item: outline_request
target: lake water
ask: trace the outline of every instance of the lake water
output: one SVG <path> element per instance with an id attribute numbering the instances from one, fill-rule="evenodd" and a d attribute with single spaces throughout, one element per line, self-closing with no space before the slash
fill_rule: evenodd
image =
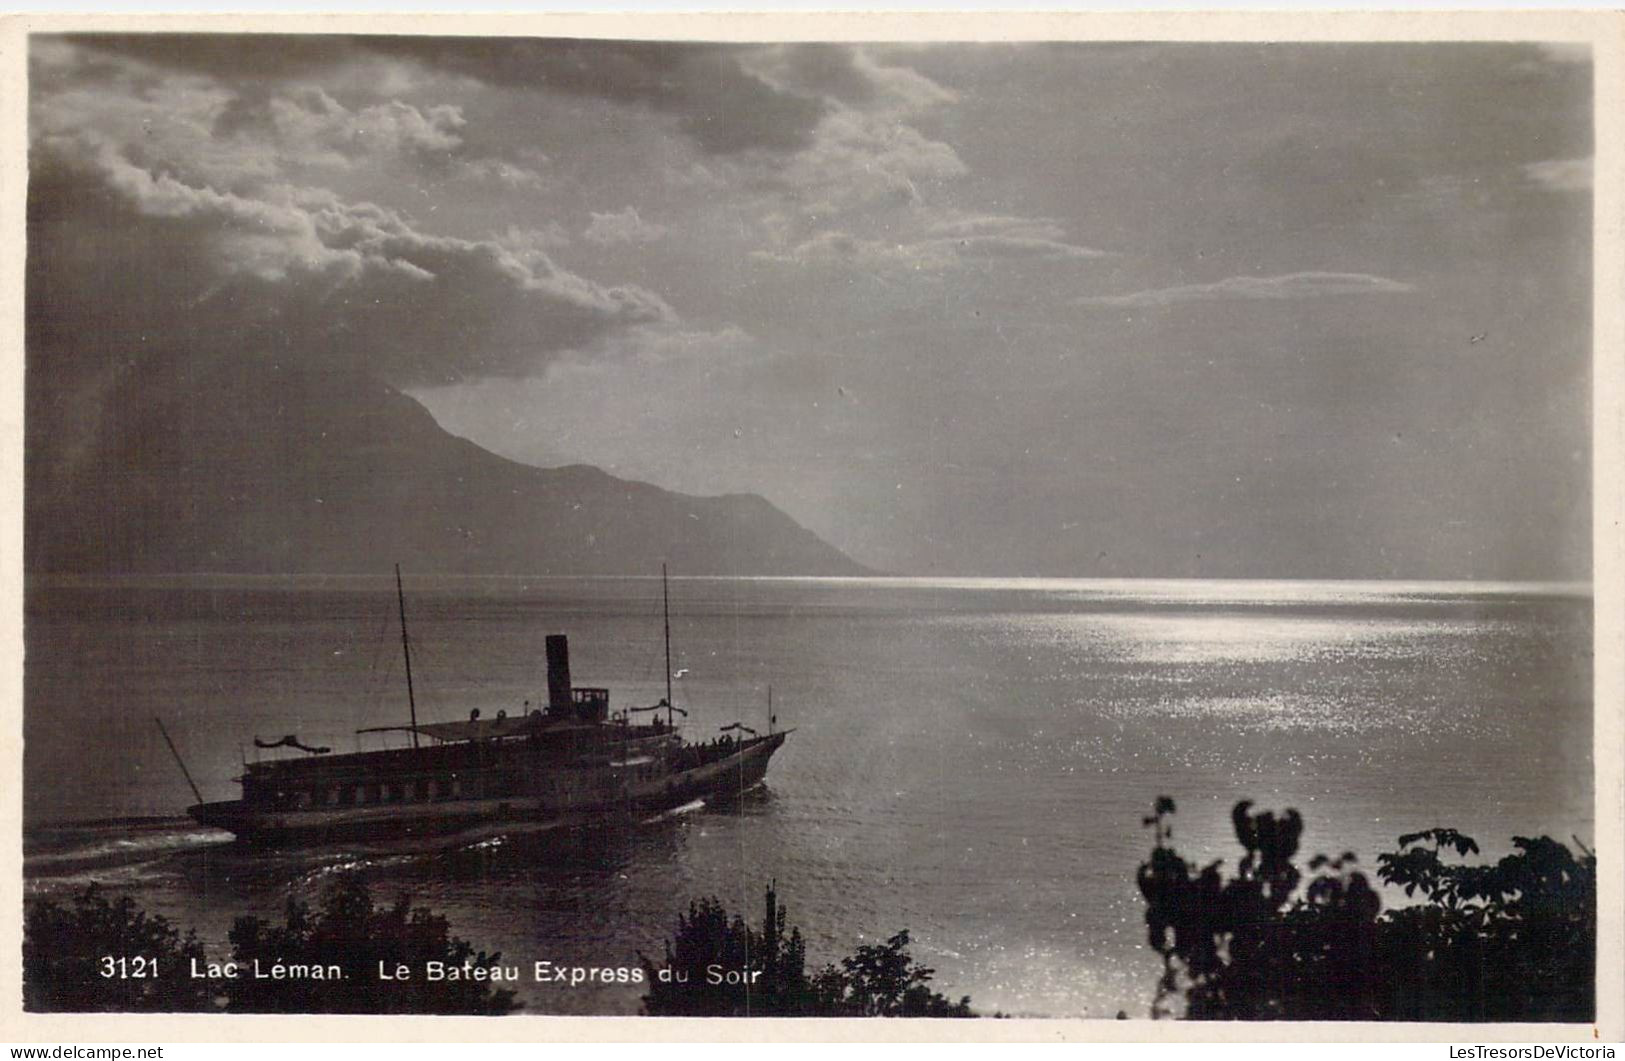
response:
<path id="1" fill-rule="evenodd" d="M 1150 841 L 1140 821 L 1158 794 L 1176 798 L 1175 844 L 1189 859 L 1236 858 L 1227 812 L 1238 798 L 1305 814 L 1305 852 L 1355 850 L 1369 871 L 1399 833 L 1444 824 L 1471 834 L 1496 858 L 1515 834 L 1592 840 L 1591 595 L 1581 587 L 1476 584 L 1029 580 L 672 580 L 672 632 L 678 701 L 699 736 L 735 721 L 765 729 L 769 685 L 780 725 L 797 727 L 756 794 L 736 808 L 697 808 L 585 843 L 548 834 L 491 838 L 428 852 L 365 844 L 260 856 L 175 817 L 192 799 L 152 720 L 162 716 L 206 799 L 235 798 L 243 745 L 284 735 L 355 751 L 358 727 L 405 723 L 407 707 L 392 579 L 206 579 L 102 582 L 32 579 L 26 598 L 24 869 L 29 894 L 64 893 L 96 879 L 199 933 L 217 958 L 235 914 L 278 915 L 290 894 L 312 899 L 334 872 L 360 871 L 386 899 L 403 889 L 450 919 L 453 932 L 512 961 L 623 966 L 660 947 L 689 899 L 713 894 L 757 922 L 763 886 L 774 878 L 816 966 L 905 928 L 945 994 L 970 994 L 978 1010 L 1053 1017 L 1145 1016 L 1160 963 L 1144 945 L 1143 907 L 1132 879 Z M 569 633 L 575 683 L 610 687 L 614 709 L 663 696 L 659 579 L 407 579 L 420 721 L 459 719 L 545 700 L 544 634 Z M 525 1012 L 636 1013 L 638 987 L 524 985 Z"/>

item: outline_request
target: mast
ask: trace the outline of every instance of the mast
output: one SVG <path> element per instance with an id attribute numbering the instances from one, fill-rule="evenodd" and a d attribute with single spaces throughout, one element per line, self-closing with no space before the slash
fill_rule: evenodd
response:
<path id="1" fill-rule="evenodd" d="M 410 651 L 400 567 L 397 562 L 395 569 L 402 642 L 408 691 L 413 749 L 419 748 L 415 706 L 415 697 L 413 687 L 410 657 Z"/>
<path id="2" fill-rule="evenodd" d="M 177 749 L 160 718 L 154 715 L 154 720 L 158 727 L 166 744 L 171 752 L 189 786 L 200 804 L 205 802 Z"/>
<path id="3" fill-rule="evenodd" d="M 674 728 L 672 690 L 672 678 L 669 609 L 669 592 L 667 566 L 663 563 L 662 570 L 663 607 L 666 685 L 666 703 L 668 711 L 668 728 Z"/>

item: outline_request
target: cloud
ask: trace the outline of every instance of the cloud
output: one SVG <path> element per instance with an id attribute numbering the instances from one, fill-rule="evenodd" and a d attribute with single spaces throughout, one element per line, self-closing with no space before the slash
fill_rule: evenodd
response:
<path id="1" fill-rule="evenodd" d="M 541 189 L 547 184 L 538 172 L 496 157 L 464 158 L 462 130 L 468 125 L 460 107 L 443 103 L 422 108 L 396 99 L 354 110 L 347 108 L 318 87 L 294 86 L 280 93 L 257 91 L 238 95 L 215 122 L 214 134 L 235 137 L 246 146 L 275 149 L 279 163 L 350 168 L 365 164 L 403 162 L 415 164 L 423 170 L 499 183 L 513 189 Z"/>
<path id="2" fill-rule="evenodd" d="M 952 145 L 919 132 L 912 117 L 958 99 L 955 93 L 907 66 L 879 63 L 860 47 L 828 44 L 754 45 L 667 42 L 405 37 L 295 41 L 285 72 L 254 57 L 278 50 L 282 37 L 230 37 L 153 40 L 116 36 L 73 39 L 123 63 L 128 99 L 144 94 L 138 83 L 192 81 L 200 94 L 191 119 L 209 128 L 217 165 L 195 176 L 209 181 L 277 171 L 290 163 L 338 169 L 389 159 L 524 190 L 545 190 L 546 180 L 512 153 L 470 133 L 459 105 L 416 105 L 394 98 L 363 106 L 367 95 L 392 85 L 399 94 L 414 86 L 460 97 L 475 84 L 543 96 L 588 96 L 674 118 L 676 131 L 699 148 L 699 158 L 669 169 L 674 185 L 723 184 L 764 200 L 776 198 L 801 216 L 921 203 L 933 187 L 969 172 Z M 289 77 L 350 85 L 346 96 L 287 82 Z M 201 163 L 203 137 L 193 132 L 191 158 Z M 90 95 L 108 86 L 92 80 Z M 252 53 L 238 68 L 232 58 Z M 228 162 L 240 173 L 223 173 Z"/>
<path id="3" fill-rule="evenodd" d="M 903 269 L 941 271 L 957 263 L 957 258 L 949 242 L 941 240 L 910 244 L 860 238 L 844 231 L 824 231 L 783 250 L 759 250 L 752 252 L 752 257 L 760 261 L 799 266 L 844 266 L 866 271 L 889 271 Z"/>
<path id="4" fill-rule="evenodd" d="M 698 161 L 694 161 L 685 166 L 670 165 L 663 167 L 661 174 L 665 182 L 674 188 L 695 189 L 708 193 L 713 193 L 728 188 L 728 180 L 715 170 Z"/>
<path id="5" fill-rule="evenodd" d="M 950 144 L 934 140 L 884 114 L 872 114 L 844 108 L 831 113 L 820 126 L 812 144 L 786 161 L 775 176 L 805 212 L 819 214 L 877 206 L 908 206 L 925 201 L 920 185 L 944 182 L 967 175 L 968 169 Z"/>
<path id="6" fill-rule="evenodd" d="M 117 50 L 106 53 L 51 42 L 45 51 L 55 86 L 31 99 L 30 282 L 31 343 L 69 347 L 62 365 L 132 356 L 160 348 L 203 363 L 256 354 L 364 369 L 400 385 L 480 376 L 507 377 L 536 373 L 562 351 L 590 350 L 624 328 L 675 321 L 677 315 L 659 295 L 638 286 L 598 283 L 558 265 L 549 252 L 569 242 L 560 225 L 544 217 L 495 239 L 460 238 L 427 229 L 403 211 L 322 187 L 416 190 L 425 174 L 494 181 L 514 189 L 540 186 L 540 176 L 504 160 L 462 157 L 467 120 L 460 105 L 392 100 L 347 103 L 313 85 L 213 81 L 211 71 L 227 68 L 217 42 L 162 57 L 175 63 L 153 69 Z M 76 319 L 98 339 L 92 344 L 56 324 Z M 337 45 L 297 56 L 351 54 Z"/>
<path id="7" fill-rule="evenodd" d="M 1107 252 L 1063 242 L 1059 239 L 1046 236 L 986 235 L 959 238 L 949 241 L 956 245 L 957 253 L 963 257 L 980 257 L 1010 259 L 1073 260 L 1094 259 L 1109 256 Z"/>
<path id="8" fill-rule="evenodd" d="M 667 232 L 664 226 L 644 221 L 633 206 L 629 206 L 618 212 L 608 213 L 591 212 L 591 221 L 583 233 L 583 238 L 590 242 L 603 246 L 622 243 L 649 243 L 659 239 Z"/>
<path id="9" fill-rule="evenodd" d="M 36 329 L 30 339 L 83 345 L 86 334 L 114 360 L 159 347 L 208 362 L 245 353 L 366 369 L 399 384 L 534 374 L 563 351 L 586 349 L 628 327 L 677 319 L 660 297 L 636 286 L 603 286 L 557 266 L 539 246 L 520 254 L 499 241 L 467 240 L 424 233 L 396 211 L 308 187 L 270 184 L 255 194 L 221 191 L 138 165 L 110 144 L 60 138 L 36 147 L 30 191 L 29 307 L 65 327 Z"/>
<path id="10" fill-rule="evenodd" d="M 969 170 L 952 145 L 924 134 L 910 122 L 928 109 L 957 100 L 956 94 L 910 68 L 878 64 L 860 48 L 842 44 L 797 44 L 737 48 L 732 54 L 740 69 L 777 93 L 814 102 L 815 108 L 792 150 L 743 153 L 707 158 L 703 164 L 669 167 L 663 172 L 668 183 L 677 187 L 732 188 L 740 209 L 758 213 L 763 224 L 777 227 L 776 242 L 781 247 L 815 237 L 818 225 L 837 213 L 915 207 L 927 201 L 934 186 L 965 176 Z"/>
<path id="11" fill-rule="evenodd" d="M 909 67 L 897 65 L 886 65 L 874 59 L 863 48 L 853 51 L 852 59 L 855 69 L 874 85 L 876 94 L 888 108 L 903 113 L 915 113 L 931 108 L 957 102 L 960 97 L 957 93 Z"/>
<path id="12" fill-rule="evenodd" d="M 522 229 L 517 226 L 510 226 L 496 239 L 504 248 L 522 257 L 533 254 L 544 254 L 551 249 L 570 245 L 573 240 L 562 224 L 553 219 L 537 226 Z"/>
<path id="13" fill-rule="evenodd" d="M 1576 158 L 1540 161 L 1523 165 L 1524 175 L 1532 182 L 1544 188 L 1555 191 L 1590 191 L 1593 186 L 1593 164 L 1591 158 Z"/>
<path id="14" fill-rule="evenodd" d="M 768 51 L 753 58 L 753 66 L 774 84 L 796 84 L 809 91 L 821 88 L 836 93 L 825 96 L 826 112 L 803 149 L 787 160 L 774 178 L 782 183 L 803 212 L 817 214 L 879 206 L 914 206 L 926 201 L 921 187 L 951 181 L 969 174 L 968 168 L 950 144 L 926 136 L 907 122 L 924 112 L 956 99 L 955 94 L 909 68 L 880 66 L 859 49 L 847 47 L 832 52 L 822 49 L 810 53 L 802 48 Z M 824 56 L 822 81 L 805 76 L 805 55 Z M 832 88 L 831 69 L 841 70 L 840 89 Z"/>
<path id="15" fill-rule="evenodd" d="M 36 92 L 31 117 L 37 138 L 98 133 L 106 140 L 123 143 L 132 160 L 171 172 L 181 179 L 223 188 L 282 178 L 293 170 L 318 171 L 378 173 L 387 170 L 415 179 L 425 175 L 493 182 L 519 191 L 545 188 L 541 174 L 505 159 L 470 156 L 463 137 L 468 123 L 460 106 L 444 104 L 419 105 L 396 99 L 348 107 L 320 86 L 239 79 L 230 85 L 192 74 L 161 71 L 157 77 L 127 57 L 105 58 L 52 40 L 41 52 L 59 83 L 54 90 Z M 95 71 L 96 77 L 76 80 L 73 72 Z"/>
<path id="16" fill-rule="evenodd" d="M 461 165 L 462 173 L 478 179 L 493 180 L 513 189 L 543 189 L 547 187 L 547 180 L 538 172 L 500 159 L 490 158 L 481 158 L 467 161 Z"/>
<path id="17" fill-rule="evenodd" d="M 442 37 L 380 37 L 355 39 L 360 47 L 497 86 L 593 97 L 642 106 L 677 118 L 679 128 L 709 154 L 724 155 L 752 150 L 791 152 L 806 146 L 825 109 L 820 99 L 778 89 L 745 68 L 742 61 L 750 49 L 736 45 L 599 40 Z"/>
<path id="18" fill-rule="evenodd" d="M 424 109 L 396 100 L 352 111 L 316 87 L 297 87 L 285 94 L 270 97 L 265 104 L 268 123 L 283 150 L 318 158 L 334 156 L 348 160 L 366 156 L 385 155 L 450 153 L 463 143 L 458 131 L 467 123 L 458 107 L 445 104 Z"/>
<path id="19" fill-rule="evenodd" d="M 828 103 L 858 109 L 910 113 L 957 100 L 957 94 L 914 70 L 904 66 L 888 66 L 874 60 L 862 46 L 824 43 L 800 43 L 771 46 L 746 53 L 742 60 L 746 68 L 780 90 L 827 99 Z"/>
<path id="20" fill-rule="evenodd" d="M 1069 242 L 1066 231 L 1058 221 L 1046 218 L 1025 218 L 1007 215 L 972 215 L 955 213 L 932 224 L 929 230 L 939 238 L 956 243 L 959 255 L 972 257 L 1033 258 L 1047 260 L 1091 259 L 1109 256 L 1108 252 Z"/>
<path id="21" fill-rule="evenodd" d="M 812 97 L 822 97 L 851 106 L 864 106 L 875 100 L 876 88 L 873 79 L 857 66 L 857 54 L 852 47 L 835 43 L 812 42 L 774 45 L 754 50 L 745 59 L 747 69 L 779 90 Z"/>
<path id="22" fill-rule="evenodd" d="M 779 219 L 780 247 L 758 250 L 752 255 L 759 260 L 798 265 L 847 266 L 868 270 L 940 271 L 994 261 L 1013 262 L 1060 262 L 1088 260 L 1111 256 L 1109 252 L 1073 243 L 1060 223 L 1052 219 L 988 214 L 971 214 L 956 210 L 921 205 L 897 218 L 897 227 L 908 235 L 890 239 L 860 237 L 846 230 L 826 229 L 795 242 L 787 237 L 788 219 Z"/>
<path id="23" fill-rule="evenodd" d="M 991 234 L 1035 234 L 1041 231 L 1046 234 L 1059 231 L 1058 224 L 1050 218 L 1027 218 L 1010 215 L 973 215 L 956 213 L 932 223 L 930 227 L 931 231 L 948 236 L 981 236 Z"/>
<path id="24" fill-rule="evenodd" d="M 901 270 L 940 271 L 993 260 L 1050 262 L 1094 259 L 1107 256 L 1106 252 L 1065 242 L 1063 233 L 1057 226 L 1022 222 L 1003 231 L 968 231 L 960 235 L 935 236 L 907 241 L 890 241 L 860 238 L 844 231 L 824 231 L 783 251 L 764 250 L 753 253 L 758 260 L 799 265 L 837 265 L 869 270 Z"/>
<path id="25" fill-rule="evenodd" d="M 1077 300 L 1078 304 L 1123 307 L 1159 307 L 1188 302 L 1241 299 L 1258 300 L 1286 300 L 1337 295 L 1409 293 L 1416 289 L 1409 284 L 1368 274 L 1324 272 L 1302 272 L 1272 277 L 1232 277 L 1206 284 L 1185 285 L 1116 295 L 1093 296 Z"/>
<path id="26" fill-rule="evenodd" d="M 706 154 L 725 155 L 748 151 L 789 152 L 805 147 L 825 108 L 819 97 L 776 88 L 746 68 L 743 61 L 756 47 L 730 44 L 502 37 L 476 37 L 181 34 L 101 34 L 54 37 L 151 65 L 200 74 L 242 87 L 246 81 L 275 81 L 319 74 L 330 78 L 339 68 L 359 68 L 382 61 L 472 80 L 491 87 L 606 99 L 668 115 Z"/>
<path id="27" fill-rule="evenodd" d="M 576 354 L 566 355 L 550 365 L 550 374 L 559 371 L 580 372 L 617 371 L 630 362 L 651 365 L 690 362 L 702 364 L 708 373 L 724 366 L 736 366 L 760 360 L 764 356 L 760 340 L 735 323 L 708 329 L 686 328 L 679 324 L 657 323 L 626 328 L 608 338 L 588 356 Z"/>
<path id="28" fill-rule="evenodd" d="M 170 75 L 157 79 L 124 62 L 73 51 L 73 63 L 62 62 L 60 83 L 53 91 L 37 90 L 30 101 L 29 126 L 32 143 L 63 137 L 127 144 L 133 157 L 158 164 L 178 178 L 209 182 L 217 187 L 233 187 L 245 182 L 274 178 L 289 159 L 275 143 L 221 135 L 219 125 L 238 97 L 231 89 L 192 75 Z"/>
<path id="29" fill-rule="evenodd" d="M 331 69 L 359 56 L 358 38 L 322 34 L 229 34 L 164 32 L 160 33 L 104 33 L 55 35 L 41 39 L 61 41 L 150 64 L 231 80 L 266 78 L 282 79 Z"/>

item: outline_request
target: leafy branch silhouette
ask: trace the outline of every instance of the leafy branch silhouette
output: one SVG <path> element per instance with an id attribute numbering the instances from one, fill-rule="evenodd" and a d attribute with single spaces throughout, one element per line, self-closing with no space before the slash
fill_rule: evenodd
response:
<path id="1" fill-rule="evenodd" d="M 1596 856 L 1576 840 L 1580 857 L 1549 837 L 1513 837 L 1514 852 L 1489 865 L 1446 860 L 1480 854 L 1476 840 L 1451 828 L 1439 827 L 1398 837 L 1399 850 L 1378 855 L 1376 876 L 1420 903 L 1385 912 L 1353 852 L 1311 858 L 1308 883 L 1294 864 L 1304 823 L 1297 811 L 1253 813 L 1251 801 L 1237 803 L 1230 818 L 1243 854 L 1235 875 L 1226 877 L 1221 860 L 1197 869 L 1172 848 L 1174 801 L 1163 795 L 1143 823 L 1153 831 L 1153 850 L 1136 877 L 1147 907 L 1148 942 L 1164 961 L 1152 1007 L 1152 1017 L 1175 1015 L 1180 1003 L 1188 1019 L 1589 1022 L 1595 1013 Z"/>

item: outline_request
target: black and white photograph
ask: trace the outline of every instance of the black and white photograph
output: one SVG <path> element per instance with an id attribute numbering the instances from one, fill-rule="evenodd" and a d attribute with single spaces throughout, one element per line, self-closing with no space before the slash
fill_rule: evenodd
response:
<path id="1" fill-rule="evenodd" d="M 168 1013 L 529 1017 L 906 1018 L 939 1037 L 973 1020 L 1530 1025 L 1591 1040 L 1599 1015 L 1599 864 L 1618 867 L 1618 808 L 1599 803 L 1597 724 L 1597 566 L 1618 548 L 1597 530 L 1596 45 L 1579 32 L 1356 39 L 996 39 L 948 33 L 778 38 L 714 20 L 663 33 L 488 30 L 447 19 L 407 33 L 323 27 L 52 30 L 27 33 L 21 359 L 21 1003 L 26 1015 Z"/>

